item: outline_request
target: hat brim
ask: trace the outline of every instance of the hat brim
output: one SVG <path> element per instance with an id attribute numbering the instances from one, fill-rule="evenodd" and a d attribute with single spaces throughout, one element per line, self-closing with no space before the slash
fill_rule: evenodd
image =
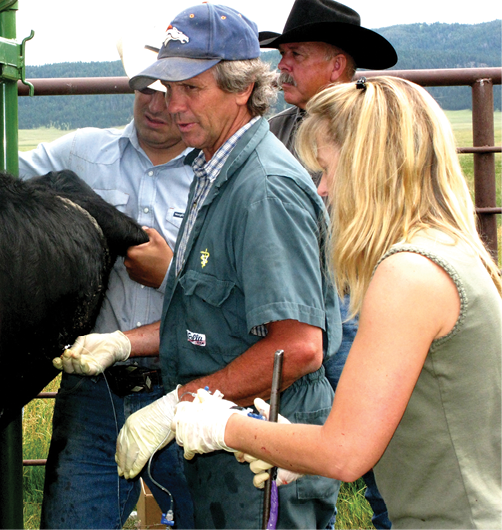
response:
<path id="1" fill-rule="evenodd" d="M 137 90 L 141 90 L 150 85 L 153 81 L 157 80 L 170 82 L 183 81 L 197 76 L 219 63 L 222 59 L 194 59 L 182 57 L 168 57 L 160 59 L 140 73 L 130 79 L 129 84 L 132 89 Z"/>
<path id="2" fill-rule="evenodd" d="M 145 47 L 142 36 L 138 37 L 132 36 L 128 34 L 118 39 L 116 44 L 126 75 L 130 78 L 138 74 L 157 60 L 158 51 L 153 51 L 152 47 Z M 147 87 L 164 93 L 166 89 L 160 82 L 156 81 Z"/>
<path id="3" fill-rule="evenodd" d="M 352 24 L 332 22 L 323 22 L 302 25 L 282 34 L 264 31 L 259 33 L 260 48 L 278 48 L 280 44 L 299 42 L 325 42 L 340 48 L 352 56 L 358 68 L 375 69 L 385 69 L 394 66 L 398 59 L 395 49 L 384 37 L 372 30 Z"/>

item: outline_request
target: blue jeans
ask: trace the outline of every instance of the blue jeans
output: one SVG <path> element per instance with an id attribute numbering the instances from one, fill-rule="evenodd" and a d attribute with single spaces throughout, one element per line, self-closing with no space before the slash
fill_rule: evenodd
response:
<path id="1" fill-rule="evenodd" d="M 116 529 L 122 528 L 138 500 L 140 491 L 139 477 L 129 481 L 118 476 L 115 457 L 117 435 L 129 415 L 162 396 L 164 392 L 162 386 L 156 386 L 152 393 L 138 393 L 121 398 L 111 393 L 104 376 L 88 377 L 64 374 L 56 402 L 53 423 L 53 432 L 46 470 L 43 502 L 40 528 L 65 529 L 81 528 Z M 175 528 L 194 529 L 192 501 L 183 471 L 183 455 L 176 443 L 171 443 L 154 457 L 151 468 L 153 478 L 170 492 L 174 499 L 174 512 Z M 170 509 L 170 500 L 168 495 L 151 482 L 146 467 L 140 475 L 151 490 L 163 513 Z"/>
<path id="2" fill-rule="evenodd" d="M 345 296 L 344 300 L 340 300 L 340 307 L 343 331 L 341 346 L 336 354 L 324 363 L 327 377 L 335 392 L 344 366 L 358 328 L 358 316 L 345 322 L 348 315 L 349 296 Z M 366 473 L 362 477 L 366 485 L 365 497 L 369 503 L 373 511 L 372 522 L 376 529 L 390 529 L 392 525 L 389 519 L 386 505 L 378 490 L 375 480 L 374 474 L 371 470 Z M 335 513 L 327 528 L 334 529 L 336 517 L 336 509 Z"/>

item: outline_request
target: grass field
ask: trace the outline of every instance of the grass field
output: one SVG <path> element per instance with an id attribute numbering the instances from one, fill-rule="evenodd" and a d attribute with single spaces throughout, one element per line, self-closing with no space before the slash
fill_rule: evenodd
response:
<path id="1" fill-rule="evenodd" d="M 19 130 L 18 135 L 18 145 L 20 151 L 27 151 L 36 148 L 40 142 L 50 142 L 73 131 L 66 130 L 62 130 L 51 127 L 49 128 L 27 129 Z M 120 126 L 116 128 L 122 129 L 125 126 Z"/>
<path id="2" fill-rule="evenodd" d="M 23 425 L 23 454 L 25 459 L 35 459 L 46 458 L 51 434 L 53 400 L 34 400 L 26 407 Z M 371 519 L 371 510 L 364 497 L 364 485 L 361 480 L 350 484 L 342 484 L 337 506 L 338 512 L 336 528 L 343 529 L 351 529 L 372 528 Z M 24 528 L 29 529 L 39 528 L 43 485 L 44 467 L 24 467 Z M 472 146 L 472 115 L 470 111 L 451 111 L 447 114 L 453 126 L 458 147 Z M 55 129 L 19 130 L 19 145 L 21 150 L 33 149 L 38 143 L 51 141 L 69 132 Z M 469 185 L 473 189 L 473 155 L 460 155 L 461 163 Z M 496 153 L 497 195 L 497 204 L 501 205 L 501 155 Z M 496 112 L 495 117 L 495 144 L 501 145 L 501 112 Z M 46 390 L 56 391 L 59 385 L 59 379 L 55 379 Z M 501 231 L 499 218 L 499 263 L 501 263 L 500 252 L 500 237 Z M 132 522 L 125 527 L 134 528 L 134 523 Z"/>

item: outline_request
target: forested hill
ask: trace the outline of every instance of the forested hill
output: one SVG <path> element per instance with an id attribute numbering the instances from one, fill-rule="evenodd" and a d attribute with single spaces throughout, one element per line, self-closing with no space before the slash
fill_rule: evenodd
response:
<path id="1" fill-rule="evenodd" d="M 399 25 L 374 29 L 392 43 L 398 52 L 399 60 L 393 70 L 419 69 L 501 67 L 502 31 L 502 20 L 473 25 L 436 23 Z M 126 124 L 132 117 L 133 95 L 102 95 L 98 96 L 71 96 L 23 97 L 19 98 L 19 128 L 34 128 L 42 126 L 53 126 L 65 129 L 88 126 L 106 127 Z M 125 76 L 121 61 L 108 62 L 74 63 L 49 64 L 35 67 L 26 67 L 26 78 L 94 77 Z M 471 89 L 466 87 L 429 88 L 444 109 L 453 110 L 471 108 Z M 265 51 L 262 55 L 265 60 L 276 65 L 280 55 L 275 51 Z M 495 109 L 501 110 L 501 86 L 496 86 L 494 92 Z M 280 97 L 276 110 L 283 109 L 284 103 Z"/>
<path id="2" fill-rule="evenodd" d="M 400 25 L 375 30 L 389 40 L 397 48 L 399 59 L 394 69 L 423 69 L 501 67 L 502 43 L 502 20 L 496 20 L 491 22 L 473 25 L 455 24 L 422 24 Z M 472 109 L 472 91 L 470 87 L 430 87 L 429 91 L 438 101 L 443 108 L 447 110 Z M 497 110 L 501 110 L 501 85 L 494 86 L 494 106 Z"/>
<path id="3" fill-rule="evenodd" d="M 496 20 L 491 22 L 473 25 L 436 23 L 432 24 L 419 24 L 399 25 L 375 30 L 391 42 L 398 52 L 399 60 L 394 69 L 422 69 L 492 67 L 501 66 L 502 37 L 501 39 L 502 20 Z"/>
<path id="4" fill-rule="evenodd" d="M 89 126 L 100 127 L 113 127 L 127 124 L 132 118 L 132 111 L 134 95 L 130 94 L 119 95 L 95 95 L 65 96 L 19 97 L 19 129 L 28 129 L 42 127 L 54 127 L 66 130 Z M 111 62 L 69 63 L 60 63 L 26 67 L 26 78 L 104 77 L 125 76 L 121 60 Z"/>

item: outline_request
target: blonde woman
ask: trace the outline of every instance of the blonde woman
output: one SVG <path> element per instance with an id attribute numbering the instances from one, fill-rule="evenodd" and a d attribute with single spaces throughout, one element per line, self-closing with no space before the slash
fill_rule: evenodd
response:
<path id="1" fill-rule="evenodd" d="M 449 122 L 434 100 L 419 86 L 398 78 L 380 77 L 366 81 L 329 87 L 312 99 L 298 136 L 298 151 L 308 167 L 324 171 L 318 192 L 331 198 L 332 242 L 332 265 L 338 291 L 351 293 L 351 312 L 360 316 L 359 328 L 338 386 L 331 412 L 324 426 L 293 424 L 274 424 L 250 418 L 229 409 L 233 404 L 212 396 L 180 405 L 173 427 L 188 456 L 217 449 L 239 450 L 291 472 L 317 474 L 351 482 L 373 467 L 378 486 L 385 499 L 394 528 L 501 528 L 501 281 L 498 269 L 477 235 L 473 205 L 460 168 Z"/>

